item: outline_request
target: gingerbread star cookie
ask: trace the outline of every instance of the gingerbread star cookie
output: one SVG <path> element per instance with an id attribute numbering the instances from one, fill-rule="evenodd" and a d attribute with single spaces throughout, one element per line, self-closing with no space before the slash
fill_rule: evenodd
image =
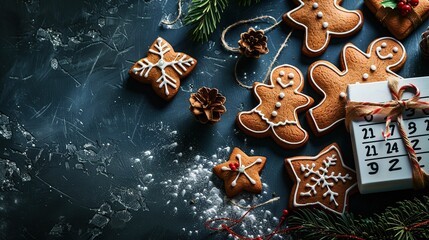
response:
<path id="1" fill-rule="evenodd" d="M 197 60 L 183 53 L 175 52 L 172 46 L 167 41 L 160 37 L 158 37 L 152 45 L 149 50 L 146 58 L 142 58 L 133 65 L 129 71 L 129 75 L 134 79 L 145 84 L 151 84 L 154 91 L 162 98 L 168 101 L 172 99 L 178 92 L 180 85 L 180 80 L 191 73 L 197 63 Z"/>
<path id="2" fill-rule="evenodd" d="M 224 180 L 226 195 L 231 198 L 237 195 L 244 190 L 253 193 L 260 193 L 262 190 L 262 183 L 259 174 L 263 168 L 266 162 L 266 158 L 261 156 L 247 156 L 243 151 L 236 147 L 233 150 L 228 161 L 224 163 L 218 165 L 213 168 L 213 172 L 220 178 Z"/>
<path id="3" fill-rule="evenodd" d="M 348 198 L 351 190 L 357 186 L 355 171 L 346 166 L 343 161 L 338 145 L 334 143 L 324 149 L 316 156 L 312 157 L 308 156 L 304 156 L 289 158 L 285 159 L 285 164 L 288 174 L 295 182 L 291 194 L 289 204 L 290 208 L 307 207 L 315 205 L 339 214 L 344 213 L 347 207 Z"/>
<path id="4" fill-rule="evenodd" d="M 341 7 L 342 0 L 296 0 L 299 6 L 283 15 L 283 21 L 284 21 L 293 28 L 305 30 L 305 34 L 302 49 L 303 53 L 308 56 L 313 57 L 321 55 L 327 48 L 331 37 L 347 37 L 353 35 L 361 29 L 363 25 L 363 15 L 360 10 L 350 11 Z"/>
<path id="5" fill-rule="evenodd" d="M 270 76 L 269 84 L 255 83 L 253 88 L 254 94 L 259 101 L 259 105 L 250 111 L 241 112 L 237 115 L 236 122 L 239 128 L 245 133 L 254 137 L 261 138 L 271 136 L 277 144 L 287 149 L 297 148 L 304 145 L 308 139 L 308 134 L 301 126 L 298 120 L 297 113 L 304 111 L 310 107 L 313 102 L 312 98 L 301 93 L 304 86 L 304 79 L 299 69 L 293 66 L 285 64 L 274 68 Z"/>
<path id="6" fill-rule="evenodd" d="M 328 133 L 345 118 L 346 90 L 348 84 L 384 81 L 390 78 L 402 78 L 393 71 L 398 71 L 404 64 L 406 60 L 406 52 L 404 46 L 398 41 L 389 37 L 383 37 L 375 40 L 370 44 L 366 53 L 362 51 L 352 44 L 346 44 L 343 49 L 341 59 L 341 67 L 345 70 L 340 70 L 329 62 L 321 60 L 314 63 L 309 67 L 308 74 L 310 85 L 324 97 L 319 104 L 308 111 L 306 117 L 314 134 L 320 136 Z"/>

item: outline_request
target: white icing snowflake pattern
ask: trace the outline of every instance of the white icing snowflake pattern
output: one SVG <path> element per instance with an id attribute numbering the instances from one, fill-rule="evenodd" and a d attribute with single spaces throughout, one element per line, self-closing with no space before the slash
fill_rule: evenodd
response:
<path id="1" fill-rule="evenodd" d="M 319 169 L 315 171 L 314 169 L 316 165 L 315 163 L 311 163 L 311 168 L 309 164 L 301 164 L 300 167 L 301 172 L 305 173 L 304 176 L 306 178 L 311 176 L 311 180 L 314 184 L 307 183 L 305 187 L 310 189 L 306 192 L 301 192 L 299 196 L 315 196 L 317 193 L 316 188 L 318 185 L 322 189 L 326 188 L 326 190 L 323 194 L 323 198 L 329 195 L 330 202 L 334 202 L 335 205 L 338 206 L 338 204 L 335 198 L 339 195 L 337 192 L 332 191 L 331 187 L 339 181 L 345 182 L 348 180 L 352 180 L 352 177 L 348 173 L 342 177 L 342 173 L 335 174 L 335 172 L 331 172 L 329 175 L 329 167 L 336 165 L 337 159 L 335 153 L 331 157 L 327 157 L 323 162 L 323 166 L 319 167 Z"/>
<path id="2" fill-rule="evenodd" d="M 162 38 L 157 38 L 155 46 L 156 50 L 150 49 L 149 48 L 149 52 L 157 55 L 161 58 L 155 63 L 150 62 L 146 57 L 136 63 L 141 67 L 136 67 L 131 70 L 137 75 L 138 74 L 147 78 L 151 70 L 155 67 L 159 68 L 161 71 L 161 76 L 155 81 L 159 84 L 159 88 L 164 87 L 166 95 L 169 95 L 168 85 L 169 86 L 177 90 L 177 80 L 165 72 L 166 67 L 172 67 L 179 75 L 183 75 L 182 71 L 186 71 L 188 66 L 189 67 L 195 63 L 194 59 L 189 57 L 185 54 L 181 53 L 177 53 L 174 60 L 169 62 L 164 59 L 165 54 L 172 50 L 168 47 L 167 43 L 164 43 Z"/>
<path id="3" fill-rule="evenodd" d="M 237 153 L 236 157 L 238 161 L 238 165 L 236 162 L 236 165 L 232 164 L 231 163 L 229 167 L 222 167 L 222 171 L 229 171 L 238 172 L 237 176 L 231 184 L 232 187 L 236 186 L 237 180 L 240 176 L 242 174 L 244 174 L 249 180 L 253 185 L 256 184 L 256 181 L 249 176 L 246 171 L 246 170 L 256 164 L 261 163 L 262 163 L 262 159 L 261 158 L 257 158 L 254 162 L 247 166 L 241 164 L 241 155 Z"/>

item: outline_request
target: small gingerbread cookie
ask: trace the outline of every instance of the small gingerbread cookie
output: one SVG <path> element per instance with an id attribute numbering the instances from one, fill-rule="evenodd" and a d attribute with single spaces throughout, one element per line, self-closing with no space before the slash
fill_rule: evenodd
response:
<path id="1" fill-rule="evenodd" d="M 308 111 L 306 117 L 314 134 L 320 136 L 328 133 L 343 120 L 345 116 L 346 90 L 348 84 L 374 82 L 387 80 L 389 78 L 402 78 L 392 71 L 398 71 L 404 64 L 406 60 L 406 54 L 404 46 L 398 41 L 389 37 L 385 37 L 374 40 L 368 47 L 367 53 L 365 53 L 352 44 L 346 44 L 343 49 L 341 59 L 341 65 L 344 70 L 340 70 L 328 61 L 321 60 L 314 63 L 309 67 L 308 74 L 310 85 L 318 92 L 324 96 L 319 104 Z"/>
<path id="2" fill-rule="evenodd" d="M 343 0 L 295 0 L 299 6 L 283 15 L 283 21 L 294 28 L 305 30 L 305 34 L 302 49 L 303 53 L 308 56 L 313 57 L 321 55 L 327 48 L 331 37 L 347 37 L 353 35 L 361 29 L 363 25 L 363 15 L 360 10 L 352 11 L 346 10 L 340 6 Z"/>
<path id="3" fill-rule="evenodd" d="M 197 63 L 197 60 L 183 53 L 176 53 L 171 45 L 167 41 L 160 37 L 158 37 L 152 45 L 149 50 L 146 58 L 142 58 L 133 65 L 129 71 L 129 75 L 134 79 L 145 84 L 151 84 L 154 91 L 162 98 L 168 101 L 172 99 L 178 92 L 180 85 L 180 80 L 188 75 L 194 68 Z"/>
<path id="4" fill-rule="evenodd" d="M 289 204 L 290 208 L 305 207 L 316 205 L 339 214 L 345 213 L 346 208 L 350 191 L 357 186 L 355 171 L 346 166 L 343 161 L 338 145 L 334 143 L 321 151 L 318 155 L 313 157 L 307 156 L 302 156 L 285 159 L 285 166 L 290 177 L 295 182 L 291 193 Z"/>
<path id="5" fill-rule="evenodd" d="M 233 150 L 228 161 L 224 163 L 218 165 L 213 168 L 213 172 L 220 178 L 224 180 L 226 195 L 231 198 L 237 195 L 244 190 L 249 192 L 256 193 L 261 193 L 262 189 L 262 183 L 259 175 L 264 166 L 266 162 L 266 158 L 261 156 L 247 156 L 243 151 L 236 147 Z"/>
<path id="6" fill-rule="evenodd" d="M 250 111 L 240 112 L 236 118 L 236 122 L 238 126 L 242 131 L 251 136 L 261 138 L 271 136 L 277 144 L 287 149 L 297 148 L 304 145 L 308 139 L 308 134 L 301 126 L 298 120 L 297 113 L 304 111 L 310 107 L 313 102 L 312 98 L 301 93 L 304 86 L 304 79 L 299 69 L 293 66 L 284 64 L 277 67 L 272 70 L 269 84 L 255 83 L 253 88 L 254 94 L 259 99 L 259 105 Z"/>

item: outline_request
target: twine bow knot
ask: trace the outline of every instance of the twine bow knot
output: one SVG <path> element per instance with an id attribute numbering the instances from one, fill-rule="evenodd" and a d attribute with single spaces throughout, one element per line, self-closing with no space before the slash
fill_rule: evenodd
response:
<path id="1" fill-rule="evenodd" d="M 392 96 L 392 100 L 384 103 L 362 102 L 348 102 L 346 108 L 346 125 L 348 130 L 352 120 L 359 117 L 381 114 L 386 116 L 385 130 L 381 133 L 386 141 L 391 135 L 390 124 L 392 119 L 396 119 L 400 136 L 404 144 L 409 157 L 408 159 L 412 169 L 413 181 L 414 188 L 419 189 L 424 188 L 429 182 L 429 177 L 425 171 L 421 168 L 415 151 L 403 127 L 403 117 L 402 113 L 407 109 L 429 109 L 429 103 L 420 100 L 420 91 L 414 84 L 408 84 L 404 85 L 398 89 L 398 79 L 388 79 L 388 86 Z M 402 98 L 405 91 L 410 90 L 415 93 L 411 98 L 404 100 Z"/>

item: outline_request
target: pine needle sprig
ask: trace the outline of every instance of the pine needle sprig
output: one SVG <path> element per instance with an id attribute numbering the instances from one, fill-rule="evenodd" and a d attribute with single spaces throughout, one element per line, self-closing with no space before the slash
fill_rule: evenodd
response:
<path id="1" fill-rule="evenodd" d="M 200 42 L 207 41 L 210 34 L 214 32 L 218 23 L 220 22 L 221 16 L 228 4 L 228 0 L 192 0 L 192 1 L 189 7 L 188 13 L 184 20 L 187 25 L 192 24 L 196 24 L 196 25 L 192 32 L 193 39 Z"/>
<path id="2" fill-rule="evenodd" d="M 297 232 L 298 236 L 304 239 L 321 239 L 325 240 L 344 239 L 355 239 L 382 240 L 386 239 L 409 240 L 429 239 L 429 197 L 425 196 L 422 201 L 418 199 L 401 201 L 394 207 L 389 207 L 382 213 L 366 218 L 356 218 L 352 213 L 346 213 L 342 215 L 334 215 L 318 209 L 301 209 L 297 211 L 289 217 L 289 227 L 302 226 Z"/>
<path id="3" fill-rule="evenodd" d="M 187 15 L 185 16 L 184 21 L 186 25 L 195 25 L 191 33 L 193 40 L 200 42 L 204 42 L 208 40 L 208 38 L 215 30 L 217 26 L 221 19 L 222 14 L 225 10 L 228 5 L 232 0 L 192 0 L 189 6 Z M 237 0 L 239 6 L 249 6 L 255 3 L 261 2 L 259 0 Z"/>

